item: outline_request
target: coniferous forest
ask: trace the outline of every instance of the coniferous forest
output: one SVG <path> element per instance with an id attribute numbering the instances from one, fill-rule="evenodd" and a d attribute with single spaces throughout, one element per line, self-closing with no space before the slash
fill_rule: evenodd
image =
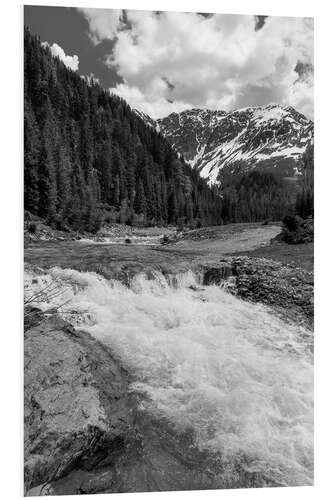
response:
<path id="1" fill-rule="evenodd" d="M 24 48 L 24 198 L 25 210 L 44 219 L 51 226 L 61 229 L 96 231 L 103 222 L 120 222 L 130 224 L 194 224 L 201 225 L 220 224 L 222 200 L 217 188 L 209 188 L 205 180 L 180 158 L 162 136 L 142 121 L 121 98 L 111 94 L 95 83 L 68 69 L 59 59 L 52 56 L 48 47 L 43 45 L 38 37 L 34 36 L 25 27 Z"/>
<path id="2" fill-rule="evenodd" d="M 298 180 L 294 178 L 288 179 L 272 171 L 264 171 L 257 169 L 246 171 L 240 163 L 239 173 L 234 167 L 231 176 L 227 168 L 222 170 L 219 180 L 222 186 L 222 218 L 224 223 L 237 222 L 255 222 L 269 219 L 276 221 L 282 220 L 285 215 L 293 213 L 305 218 L 314 216 L 314 146 L 310 142 L 302 157 L 302 174 Z"/>
<path id="3" fill-rule="evenodd" d="M 289 183 L 284 179 L 271 172 L 265 172 L 258 170 L 253 170 L 240 175 L 236 175 L 231 179 L 223 184 L 223 196 L 222 217 L 225 222 L 255 222 L 267 219 L 278 221 L 281 220 L 285 213 L 293 208 L 295 201 L 295 186 Z"/>

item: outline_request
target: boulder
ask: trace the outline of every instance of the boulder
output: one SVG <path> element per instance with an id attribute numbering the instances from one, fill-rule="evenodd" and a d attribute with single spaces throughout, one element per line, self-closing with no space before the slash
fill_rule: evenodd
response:
<path id="1" fill-rule="evenodd" d="M 24 379 L 24 414 L 25 486 L 26 492 L 41 485 L 49 484 L 66 475 L 75 468 L 90 469 L 106 458 L 121 452 L 129 433 L 129 414 L 127 406 L 127 374 L 113 358 L 107 350 L 87 334 L 82 332 L 77 332 L 68 324 L 55 316 L 27 330 L 25 334 Z"/>

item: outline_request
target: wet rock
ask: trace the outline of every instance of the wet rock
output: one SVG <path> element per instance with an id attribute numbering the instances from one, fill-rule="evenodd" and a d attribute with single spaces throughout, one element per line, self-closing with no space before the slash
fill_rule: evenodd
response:
<path id="1" fill-rule="evenodd" d="M 209 265 L 204 267 L 203 274 L 203 285 L 220 285 L 222 281 L 227 280 L 232 274 L 232 268 L 230 263 L 226 261 L 222 261 L 219 265 Z"/>
<path id="2" fill-rule="evenodd" d="M 129 433 L 129 413 L 127 408 L 126 389 L 127 379 L 125 373 L 107 351 L 87 334 L 78 331 L 74 337 L 73 330 L 65 321 L 54 319 L 45 321 L 25 332 L 25 421 L 25 487 L 27 491 L 41 484 L 50 483 L 64 476 L 77 467 L 85 469 L 92 468 L 100 461 L 122 449 Z"/>
<path id="3" fill-rule="evenodd" d="M 203 284 L 208 285 L 212 284 L 225 286 L 229 291 L 245 299 L 269 305 L 294 320 L 303 323 L 307 326 L 313 327 L 313 294 L 314 286 L 313 273 L 291 265 L 285 265 L 269 259 L 240 256 L 222 259 L 219 265 L 205 266 L 203 273 Z"/>

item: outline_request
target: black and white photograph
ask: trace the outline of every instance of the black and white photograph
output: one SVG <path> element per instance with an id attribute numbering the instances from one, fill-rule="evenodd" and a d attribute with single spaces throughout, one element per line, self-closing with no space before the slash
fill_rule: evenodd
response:
<path id="1" fill-rule="evenodd" d="M 23 127 L 23 185 L 24 305 L 24 496 L 38 496 L 295 487 L 314 485 L 313 378 L 314 324 L 314 17 L 127 9 L 125 1 L 122 9 L 111 8 L 26 5 L 22 21 Z"/>

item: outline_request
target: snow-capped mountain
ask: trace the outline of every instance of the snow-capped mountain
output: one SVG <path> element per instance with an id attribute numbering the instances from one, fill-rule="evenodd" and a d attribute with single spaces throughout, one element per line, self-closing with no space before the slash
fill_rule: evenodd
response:
<path id="1" fill-rule="evenodd" d="M 279 105 L 272 104 L 265 107 L 250 107 L 229 112 L 198 109 L 194 109 L 172 114 L 155 122 L 155 126 L 169 141 L 178 152 L 195 168 L 199 169 L 202 176 L 212 184 L 218 180 L 218 175 L 222 169 L 223 174 L 231 174 L 235 171 L 243 171 L 254 168 L 269 170 L 273 169 L 282 175 L 288 177 L 296 176 L 301 173 L 301 164 L 300 159 L 309 142 L 313 141 L 313 122 L 291 107 L 283 107 Z M 154 126 L 154 122 L 150 117 L 149 122 L 142 113 L 141 116 L 149 125 Z"/>

